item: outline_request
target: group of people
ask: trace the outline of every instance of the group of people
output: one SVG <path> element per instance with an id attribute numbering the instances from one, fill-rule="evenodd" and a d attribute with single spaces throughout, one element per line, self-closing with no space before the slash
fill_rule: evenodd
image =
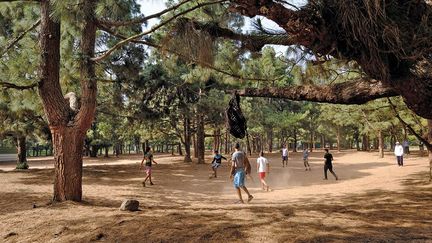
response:
<path id="1" fill-rule="evenodd" d="M 230 177 L 233 181 L 234 186 L 237 192 L 239 198 L 238 203 L 244 203 L 241 191 L 242 189 L 247 195 L 247 202 L 250 202 L 253 198 L 245 185 L 245 180 L 246 176 L 250 176 L 251 170 L 251 166 L 246 154 L 240 149 L 240 145 L 238 142 L 235 146 L 235 151 L 232 155 L 231 160 L 231 164 Z M 266 174 L 270 174 L 270 165 L 268 160 L 264 156 L 264 152 L 260 152 L 260 155 L 257 159 L 256 164 L 256 168 L 261 184 L 263 190 L 270 191 L 270 188 L 265 180 Z M 150 185 L 154 185 L 151 178 L 152 172 L 152 164 L 158 164 L 153 158 L 150 147 L 146 147 L 143 159 L 141 162 L 140 169 L 145 169 L 146 176 L 142 184 L 145 188 L 147 180 L 150 182 Z M 329 150 L 325 148 L 324 161 L 324 180 L 328 179 L 327 174 L 328 170 L 338 181 L 338 177 L 333 170 L 333 164 L 332 166 L 333 157 Z M 217 170 L 221 165 L 222 159 L 227 160 L 225 157 L 219 154 L 218 150 L 215 150 L 213 160 L 211 166 L 213 173 L 209 178 L 217 178 Z M 404 151 L 408 150 L 397 141 L 394 152 L 399 166 L 403 166 L 403 159 Z M 309 150 L 305 148 L 302 154 L 304 166 L 306 171 L 311 171 L 311 168 L 309 164 Z M 285 145 L 284 145 L 281 151 L 282 155 L 282 166 L 284 167 L 288 166 L 288 150 Z"/>

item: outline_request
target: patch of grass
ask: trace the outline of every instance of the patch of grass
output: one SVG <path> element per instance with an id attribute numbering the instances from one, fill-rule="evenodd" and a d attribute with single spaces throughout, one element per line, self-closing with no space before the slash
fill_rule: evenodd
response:
<path id="1" fill-rule="evenodd" d="M 25 162 L 21 163 L 18 163 L 16 167 L 16 169 L 28 169 L 29 167 L 27 163 Z"/>

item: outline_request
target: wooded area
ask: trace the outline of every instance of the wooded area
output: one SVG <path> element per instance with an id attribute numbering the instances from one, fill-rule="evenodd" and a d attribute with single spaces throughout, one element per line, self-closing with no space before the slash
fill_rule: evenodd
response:
<path id="1" fill-rule="evenodd" d="M 291 4 L 272 0 L 253 1 L 235 0 L 169 2 L 167 9 L 153 15 L 143 16 L 136 1 L 80 1 L 79 5 L 70 1 L 10 1 L 1 2 L 1 14 L 0 115 L 2 119 L 1 136 L 10 138 L 17 147 L 19 164 L 26 161 L 26 143 L 44 143 L 52 145 L 55 161 L 54 201 L 82 200 L 82 155 L 96 156 L 98 149 L 113 147 L 115 155 L 132 144 L 137 152 L 142 144 L 149 143 L 162 152 L 169 146 L 185 156 L 184 161 L 203 163 L 205 149 L 219 149 L 229 154 L 235 140 L 225 128 L 224 110 L 235 89 L 239 91 L 243 111 L 247 120 L 250 152 L 265 150 L 271 152 L 286 142 L 294 152 L 299 147 L 355 148 L 365 150 L 378 149 L 383 157 L 384 148 L 390 150 L 396 141 L 408 140 L 414 145 L 425 146 L 431 152 L 432 120 L 430 64 L 430 15 L 432 7 L 425 1 L 309 1 L 306 5 L 297 7 Z M 282 27 L 277 30 L 267 29 L 258 18 L 254 20 L 254 31 L 240 32 L 246 21 L 245 17 L 263 16 Z M 289 46 L 286 53 L 279 54 L 267 43 Z M 161 22 L 149 28 L 144 28 L 147 21 L 159 17 Z M 363 104 L 354 106 L 345 106 L 336 104 Z M 332 103 L 337 105 L 311 103 L 313 102 Z"/>

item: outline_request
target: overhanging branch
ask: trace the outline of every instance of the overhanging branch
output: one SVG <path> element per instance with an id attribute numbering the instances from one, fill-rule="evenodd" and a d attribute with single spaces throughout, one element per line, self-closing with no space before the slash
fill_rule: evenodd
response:
<path id="1" fill-rule="evenodd" d="M 96 62 L 101 61 L 106 58 L 114 51 L 127 44 L 128 43 L 138 39 L 144 36 L 154 32 L 160 28 L 164 26 L 183 15 L 184 15 L 199 8 L 209 5 L 220 3 L 227 1 L 228 0 L 218 0 L 216 1 L 206 2 L 197 4 L 193 7 L 174 15 L 166 20 L 157 25 L 153 26 L 150 30 L 131 36 L 119 42 L 112 47 L 104 53 L 104 54 L 97 57 L 92 58 L 91 60 Z"/>
<path id="2" fill-rule="evenodd" d="M 274 81 L 279 79 L 280 77 L 272 79 L 268 79 L 251 77 L 245 77 L 237 74 L 231 73 L 216 67 L 209 63 L 203 62 L 190 57 L 188 57 L 175 50 L 171 49 L 163 48 L 162 46 L 152 42 L 143 40 L 133 40 L 130 42 L 134 43 L 146 45 L 164 51 L 171 53 L 190 62 L 195 63 L 204 67 L 211 69 L 215 71 L 231 77 L 244 80 L 255 81 L 267 81 L 269 82 Z M 117 33 L 106 27 L 102 25 L 99 25 L 99 28 L 108 33 L 112 35 L 121 39 L 127 39 L 127 37 Z"/>
<path id="3" fill-rule="evenodd" d="M 281 98 L 298 101 L 308 101 L 338 104 L 363 104 L 369 101 L 386 97 L 399 96 L 393 89 L 383 86 L 381 82 L 374 80 L 360 79 L 341 83 L 326 85 L 302 85 L 290 87 L 279 88 L 261 88 L 263 89 L 248 88 L 239 91 L 239 96 L 256 97 L 264 97 Z"/>
<path id="4" fill-rule="evenodd" d="M 30 85 L 26 85 L 22 86 L 7 82 L 0 82 L 0 88 L 5 89 L 10 89 L 23 90 L 32 89 L 36 87 L 37 85 L 37 83 L 32 84 Z"/>

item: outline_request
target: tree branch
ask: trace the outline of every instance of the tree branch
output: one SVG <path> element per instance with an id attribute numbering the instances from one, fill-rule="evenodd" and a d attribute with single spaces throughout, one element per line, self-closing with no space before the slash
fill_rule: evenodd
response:
<path id="1" fill-rule="evenodd" d="M 228 0 L 220 0 L 216 1 L 202 3 L 199 3 L 195 6 L 179 13 L 171 17 L 157 25 L 153 26 L 150 30 L 131 36 L 121 41 L 116 44 L 102 55 L 101 56 L 92 58 L 91 60 L 97 62 L 102 60 L 106 58 L 114 51 L 118 49 L 128 43 L 141 37 L 149 34 L 155 31 L 176 19 L 180 16 L 184 15 L 192 11 L 205 6 L 220 3 L 227 1 Z"/>
<path id="2" fill-rule="evenodd" d="M 211 36 L 215 38 L 221 38 L 235 40 L 240 41 L 242 45 L 242 48 L 244 48 L 254 52 L 261 50 L 264 45 L 269 44 L 279 45 L 283 45 L 287 46 L 297 44 L 296 40 L 287 35 L 278 35 L 278 36 L 263 34 L 247 34 L 237 33 L 229 29 L 221 27 L 215 22 L 203 23 L 195 21 L 185 18 L 181 20 L 184 23 L 192 23 L 195 29 L 207 32 Z"/>
<path id="3" fill-rule="evenodd" d="M 186 60 L 197 64 L 202 66 L 213 70 L 223 74 L 229 76 L 239 79 L 253 81 L 267 81 L 269 82 L 274 81 L 279 79 L 280 77 L 272 79 L 267 79 L 251 77 L 244 77 L 240 75 L 228 72 L 219 68 L 213 66 L 212 64 L 200 61 L 190 57 L 188 57 L 182 54 L 181 53 L 171 49 L 163 48 L 162 46 L 152 42 L 143 40 L 132 40 L 131 42 L 145 45 L 153 47 L 157 49 L 165 51 L 176 55 Z M 127 39 L 127 37 L 117 33 L 106 27 L 99 24 L 99 28 L 108 33 L 112 35 L 121 39 Z"/>
<path id="4" fill-rule="evenodd" d="M 266 88 L 260 89 L 248 88 L 239 91 L 239 96 L 256 97 L 264 97 L 283 98 L 298 101 L 308 101 L 338 104 L 363 104 L 369 101 L 385 97 L 399 96 L 399 94 L 389 87 L 384 87 L 381 82 L 374 80 L 359 79 L 342 83 L 327 85 L 304 85 L 282 88 Z"/>
<path id="5" fill-rule="evenodd" d="M 26 85 L 22 86 L 7 82 L 0 82 L 0 87 L 2 87 L 4 89 L 9 89 L 24 90 L 36 88 L 35 87 L 39 84 L 35 83 L 30 85 Z"/>
<path id="6" fill-rule="evenodd" d="M 387 99 L 392 108 L 392 109 L 394 112 L 396 117 L 403 125 L 407 127 L 410 132 L 420 141 L 426 146 L 429 151 L 432 151 L 432 145 L 428 140 L 424 138 L 420 135 L 406 122 L 401 118 L 397 110 L 396 111 L 396 106 L 392 103 L 390 99 L 389 98 Z"/>
<path id="7" fill-rule="evenodd" d="M 41 23 L 41 19 L 38 19 L 35 23 L 19 35 L 8 44 L 0 54 L 0 58 L 1 57 L 5 54 L 6 54 L 9 49 L 10 49 L 17 43 L 29 32 L 34 29 Z"/>

